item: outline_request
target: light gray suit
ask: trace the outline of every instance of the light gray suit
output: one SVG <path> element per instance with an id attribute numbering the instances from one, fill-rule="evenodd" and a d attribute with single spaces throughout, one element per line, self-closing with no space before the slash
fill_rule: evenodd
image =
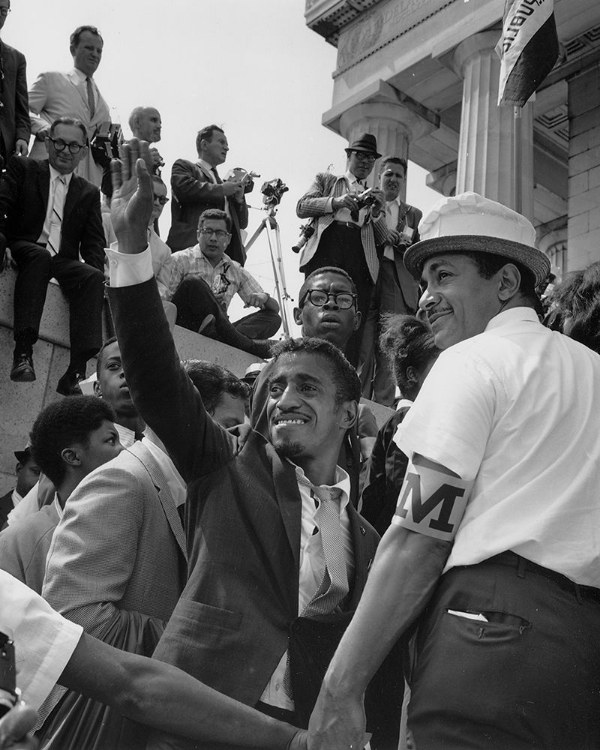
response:
<path id="1" fill-rule="evenodd" d="M 95 112 L 92 118 L 90 112 L 85 81 L 81 81 L 74 68 L 67 73 L 54 71 L 40 74 L 29 91 L 29 105 L 32 131 L 34 135 L 49 126 L 59 117 L 72 117 L 81 120 L 87 129 L 88 140 L 92 138 L 100 124 L 110 120 L 109 108 L 95 83 Z M 76 169 L 75 173 L 99 187 L 102 179 L 102 168 L 95 163 L 89 150 Z M 36 139 L 29 156 L 38 160 L 46 159 L 48 155 L 45 143 Z"/>

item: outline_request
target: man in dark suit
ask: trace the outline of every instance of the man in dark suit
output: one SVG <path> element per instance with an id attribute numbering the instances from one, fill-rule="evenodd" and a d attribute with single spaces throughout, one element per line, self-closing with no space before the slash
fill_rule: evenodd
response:
<path id="1" fill-rule="evenodd" d="M 0 102 L 2 114 L 0 118 L 0 155 L 5 161 L 14 153 L 25 157 L 28 152 L 28 146 L 31 130 L 28 101 L 26 74 L 26 61 L 23 54 L 0 40 Z M 10 11 L 10 0 L 0 0 L 0 32 L 3 28 Z"/>
<path id="2" fill-rule="evenodd" d="M 223 182 L 217 172 L 216 167 L 225 162 L 229 148 L 227 139 L 222 129 L 215 125 L 211 125 L 199 131 L 195 142 L 199 158 L 196 163 L 181 159 L 177 160 L 173 165 L 171 177 L 172 199 L 172 225 L 166 242 L 173 252 L 191 247 L 197 243 L 197 230 L 199 218 L 203 211 L 209 208 L 225 210 L 230 217 L 232 224 L 231 240 L 228 249 L 228 255 L 234 260 L 244 265 L 246 257 L 240 231 L 248 226 L 248 208 L 244 196 L 244 185 L 236 180 Z"/>
<path id="3" fill-rule="evenodd" d="M 368 314 L 361 345 L 359 368 L 363 396 L 390 407 L 395 404 L 395 380 L 385 356 L 381 351 L 377 341 L 381 322 L 381 316 L 389 313 L 414 314 L 417 309 L 419 293 L 417 281 L 411 277 L 404 264 L 403 257 L 407 247 L 419 241 L 418 225 L 422 217 L 420 210 L 404 202 L 401 196 L 404 192 L 407 162 L 403 157 L 385 156 L 381 163 L 379 173 L 379 185 L 384 194 L 386 223 L 388 232 L 382 243 L 383 251 L 380 257 L 380 271 Z"/>
<path id="4" fill-rule="evenodd" d="M 310 655 L 318 660 L 315 612 L 320 605 L 332 628 L 340 628 L 348 621 L 362 591 L 378 537 L 348 502 L 349 478 L 335 463 L 346 431 L 356 420 L 359 380 L 337 348 L 317 338 L 283 342 L 272 371 L 268 408 L 269 440 L 253 431 L 237 455 L 235 438 L 210 420 L 200 397 L 179 362 L 152 273 L 150 251 L 144 250 L 152 194 L 149 176 L 133 141 L 126 149 L 122 172 L 123 186 L 114 191 L 111 214 L 121 253 L 110 252 L 111 280 L 110 299 L 128 383 L 138 410 L 151 428 L 159 435 L 188 485 L 186 520 L 188 539 L 188 582 L 155 653 L 155 658 L 178 665 L 220 691 L 279 718 L 305 722 L 313 696 L 302 706 L 301 678 L 307 664 L 298 656 L 302 641 Z M 150 747 L 197 747 L 172 738 L 160 737 Z M 138 266 L 143 282 L 130 285 L 124 259 Z M 135 164 L 140 183 L 136 191 Z"/>
<path id="5" fill-rule="evenodd" d="M 15 347 L 11 381 L 28 382 L 35 380 L 32 356 L 33 344 L 37 342 L 48 282 L 54 277 L 69 300 L 71 357 L 69 367 L 58 383 L 57 391 L 64 395 L 80 392 L 78 382 L 85 378 L 86 362 L 97 353 L 102 343 L 101 314 L 103 298 L 104 236 L 101 219 L 99 191 L 96 186 L 72 173 L 87 151 L 86 130 L 81 122 L 69 118 L 60 118 L 53 123 L 48 140 L 49 160 L 37 161 L 22 157 L 14 157 L 9 162 L 7 171 L 0 182 L 0 247 L 9 246 L 18 270 L 14 299 L 14 329 Z"/>
<path id="6" fill-rule="evenodd" d="M 8 515 L 22 498 L 29 492 L 39 479 L 40 470 L 32 456 L 28 446 L 22 451 L 15 451 L 14 454 L 17 460 L 15 472 L 17 479 L 15 487 L 0 498 L 0 531 L 7 522 Z"/>

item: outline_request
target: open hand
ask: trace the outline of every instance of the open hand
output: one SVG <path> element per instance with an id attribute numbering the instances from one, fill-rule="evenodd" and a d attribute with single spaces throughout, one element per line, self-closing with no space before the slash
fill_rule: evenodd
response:
<path id="1" fill-rule="evenodd" d="M 119 251 L 123 253 L 135 253 L 143 251 L 147 245 L 147 230 L 153 208 L 153 193 L 151 175 L 152 161 L 147 143 L 134 138 L 121 146 L 121 159 L 111 161 L 111 169 L 113 192 L 111 203 L 111 219 L 113 228 L 119 244 Z"/>

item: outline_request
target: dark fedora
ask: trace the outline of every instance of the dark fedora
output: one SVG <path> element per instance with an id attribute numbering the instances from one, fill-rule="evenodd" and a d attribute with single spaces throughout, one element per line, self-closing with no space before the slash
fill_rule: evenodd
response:
<path id="1" fill-rule="evenodd" d="M 23 465 L 31 458 L 31 451 L 28 445 L 24 450 L 20 451 L 14 451 L 14 454 L 18 462 Z"/>
<path id="2" fill-rule="evenodd" d="M 349 154 L 354 151 L 369 153 L 374 155 L 378 158 L 380 158 L 381 154 L 377 152 L 377 141 L 374 135 L 367 133 L 363 133 L 345 149 L 346 153 Z"/>

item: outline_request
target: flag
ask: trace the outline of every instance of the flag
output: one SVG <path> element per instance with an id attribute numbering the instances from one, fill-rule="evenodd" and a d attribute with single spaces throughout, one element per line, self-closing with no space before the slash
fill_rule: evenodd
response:
<path id="1" fill-rule="evenodd" d="M 501 66 L 498 105 L 511 104 L 521 107 L 525 104 L 554 66 L 559 54 L 559 46 L 554 13 L 553 0 L 506 0 L 503 21 L 502 35 L 496 49 L 501 59 Z"/>

